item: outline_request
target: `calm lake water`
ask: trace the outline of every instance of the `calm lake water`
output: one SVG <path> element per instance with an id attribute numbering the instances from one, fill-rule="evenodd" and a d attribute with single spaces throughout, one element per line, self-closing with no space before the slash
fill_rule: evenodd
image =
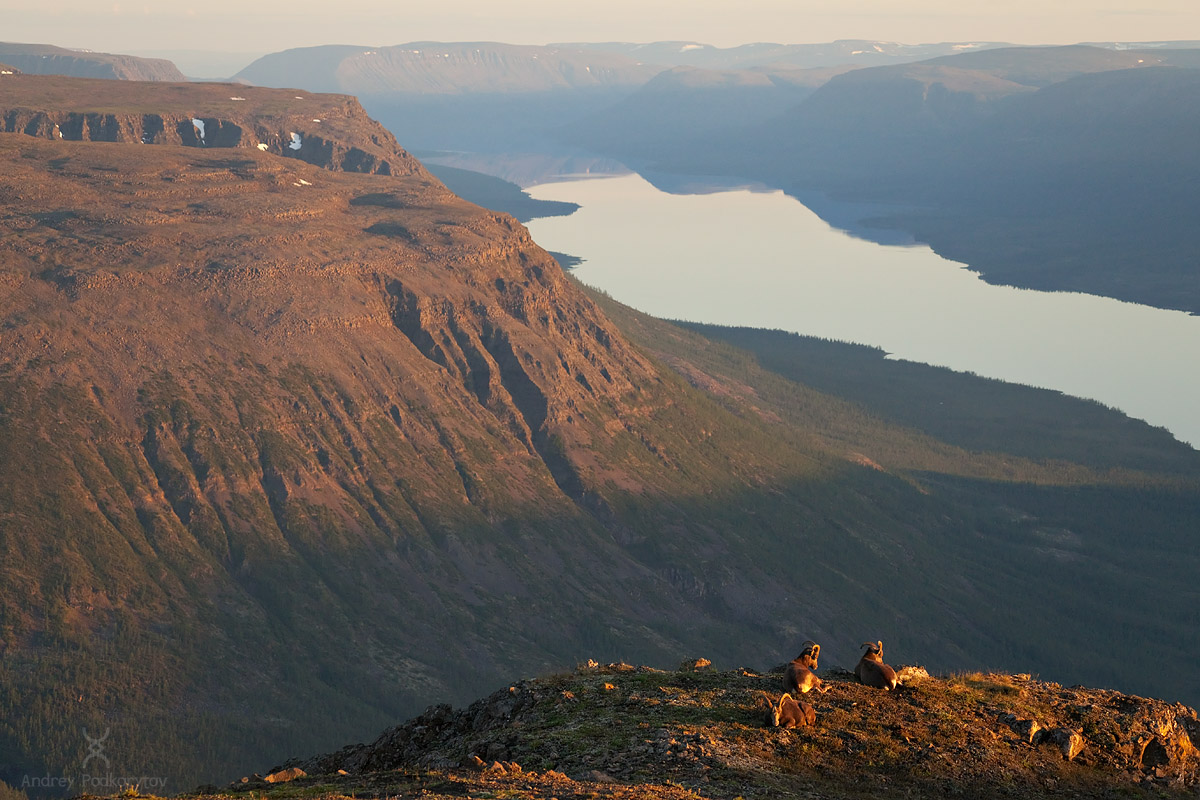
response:
<path id="1" fill-rule="evenodd" d="M 653 316 L 693 321 L 777 329 L 880 347 L 895 357 L 1089 397 L 1168 430 L 1194 447 L 1200 446 L 1200 317 L 1078 293 L 1051 293 L 988 285 L 959 263 L 944 260 L 926 246 L 882 245 L 855 238 L 826 224 L 803 204 L 777 191 L 728 190 L 705 194 L 675 195 L 662 192 L 636 174 L 613 177 L 561 180 L 527 189 L 537 199 L 577 202 L 583 207 L 571 216 L 533 220 L 528 226 L 540 246 L 586 259 L 573 273 L 583 282 Z"/>

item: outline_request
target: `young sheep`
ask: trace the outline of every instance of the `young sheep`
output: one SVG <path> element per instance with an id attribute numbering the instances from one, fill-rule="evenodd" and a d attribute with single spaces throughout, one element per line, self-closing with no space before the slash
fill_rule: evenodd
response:
<path id="1" fill-rule="evenodd" d="M 788 664 L 785 670 L 783 680 L 783 687 L 785 692 L 794 692 L 798 694 L 804 694 L 811 690 L 823 693 L 829 689 L 815 673 L 817 668 L 820 649 L 819 645 L 809 640 L 804 643 L 804 648 L 799 656 Z"/>
<path id="2" fill-rule="evenodd" d="M 898 684 L 895 671 L 883 662 L 882 657 L 883 650 L 881 641 L 874 643 L 864 642 L 862 646 L 867 649 L 853 671 L 861 684 L 886 690 L 895 690 Z"/>
<path id="3" fill-rule="evenodd" d="M 764 722 L 769 727 L 795 728 L 815 725 L 816 713 L 810 704 L 797 702 L 790 694 L 784 693 L 777 703 L 771 703 L 770 698 L 763 694 L 767 707 Z"/>

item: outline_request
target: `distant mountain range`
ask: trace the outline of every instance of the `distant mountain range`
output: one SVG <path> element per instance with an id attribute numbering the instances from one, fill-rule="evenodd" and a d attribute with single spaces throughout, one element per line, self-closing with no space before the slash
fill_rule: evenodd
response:
<path id="1" fill-rule="evenodd" d="M 327 46 L 295 49 L 264 56 L 236 74 L 235 80 L 266 86 L 312 86 L 314 91 L 331 91 L 365 95 L 386 93 L 413 94 L 470 94 L 539 92 L 642 85 L 660 70 L 616 54 L 570 46 L 559 47 L 510 45 L 490 42 L 466 43 L 415 42 L 387 47 Z"/>
<path id="2" fill-rule="evenodd" d="M 665 66 L 687 66 L 716 70 L 734 70 L 769 67 L 776 68 L 814 68 L 846 65 L 867 66 L 902 63 L 1011 45 L 994 42 L 969 42 L 908 45 L 903 43 L 867 40 L 840 40 L 830 43 L 800 44 L 756 43 L 724 48 L 696 42 L 609 43 L 576 43 L 563 46 L 621 54 L 640 62 Z"/>

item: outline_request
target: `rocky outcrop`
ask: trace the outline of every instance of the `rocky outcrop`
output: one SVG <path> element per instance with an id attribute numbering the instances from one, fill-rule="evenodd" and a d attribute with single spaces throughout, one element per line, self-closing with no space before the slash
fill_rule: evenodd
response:
<path id="1" fill-rule="evenodd" d="M 389 132 L 365 113 L 356 99 L 342 95 L 322 95 L 230 85 L 107 82 L 101 86 L 89 80 L 29 75 L 5 76 L 5 92 L 0 103 L 0 132 L 19 133 L 51 140 L 118 143 L 136 145 L 171 145 L 213 149 L 251 149 L 305 162 L 328 170 L 399 176 L 416 174 L 429 177 L 417 161 L 399 145 Z M 54 105 L 47 104 L 47 95 L 55 98 Z"/>
<path id="2" fill-rule="evenodd" d="M 325 169 L 340 171 L 390 175 L 396 170 L 412 169 L 413 159 L 398 149 L 389 158 L 386 149 L 376 146 L 370 149 L 308 132 L 301 124 L 302 132 L 251 120 L 154 114 L 129 115 L 95 112 L 57 112 L 10 107 L 2 112 L 3 126 L 0 131 L 68 141 L 107 142 L 129 144 L 171 144 L 191 147 L 256 149 L 289 158 L 295 158 Z"/>
<path id="3" fill-rule="evenodd" d="M 1057 698 L 1065 712 L 1056 716 L 1057 722 L 1022 717 L 1013 713 L 1000 714 L 998 719 L 1025 743 L 1057 749 L 1065 760 L 1073 760 L 1089 747 L 1100 748 L 1093 758 L 1119 769 L 1161 778 L 1196 766 L 1197 752 L 1191 737 L 1200 734 L 1200 723 L 1194 710 L 1180 704 L 1173 705 L 1110 691 L 1074 688 L 1058 691 Z M 1020 684 L 1025 688 L 1033 685 L 1026 676 L 1020 676 Z M 1089 737 L 1084 737 L 1084 729 L 1092 732 Z M 1069 725 L 1060 724 L 1068 719 Z"/>
<path id="4" fill-rule="evenodd" d="M 398 770 L 451 770 L 461 764 L 480 766 L 496 759 L 517 761 L 526 770 L 558 769 L 577 780 L 595 780 L 594 771 L 600 767 L 610 781 L 648 785 L 666 780 L 703 784 L 709 797 L 753 796 L 757 779 L 771 782 L 767 796 L 790 796 L 786 783 L 800 777 L 807 794 L 842 798 L 844 787 L 881 786 L 885 796 L 944 796 L 946 786 L 966 796 L 1107 797 L 1131 790 L 1138 782 L 1183 791 L 1200 783 L 1200 758 L 1181 748 L 1168 759 L 1159 755 L 1160 736 L 1147 748 L 1161 764 L 1132 764 L 1123 754 L 1127 744 L 1141 740 L 1137 730 L 1178 716 L 1193 719 L 1191 710 L 1158 701 L 1081 688 L 1063 690 L 1058 685 L 1003 675 L 978 676 L 973 680 L 986 691 L 974 695 L 960 678 L 929 677 L 918 687 L 884 698 L 843 671 L 827 673 L 833 691 L 814 700 L 822 712 L 814 726 L 788 732 L 763 726 L 758 700 L 774 689 L 775 677 L 748 671 L 695 670 L 690 660 L 673 672 L 622 664 L 582 665 L 573 674 L 521 681 L 458 710 L 442 704 L 364 744 L 287 765 L 318 775 L 343 774 L 364 782 L 370 774 Z M 1038 732 L 1031 711 L 1067 719 L 1079 716 L 1083 702 L 1109 707 L 1118 697 L 1126 710 L 1119 715 L 1086 717 L 1087 741 L 1077 727 L 1061 726 Z M 1003 714 L 999 721 L 1020 733 L 1016 738 L 998 734 L 986 713 L 998 686 L 1020 686 L 1020 693 L 1005 696 L 1018 713 Z M 736 775 L 735 785 L 717 784 L 719 774 Z M 905 788 L 895 795 L 885 789 L 897 785 Z M 591 734 L 604 729 L 603 742 Z M 1163 735 L 1174 740 L 1179 729 Z"/>

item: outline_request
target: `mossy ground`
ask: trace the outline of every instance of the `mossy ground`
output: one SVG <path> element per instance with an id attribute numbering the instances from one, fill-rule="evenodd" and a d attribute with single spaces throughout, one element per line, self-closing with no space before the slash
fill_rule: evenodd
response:
<path id="1" fill-rule="evenodd" d="M 269 784 L 256 777 L 240 781 L 215 796 L 275 800 L 378 797 L 579 798 L 917 797 L 924 796 L 1023 797 L 1194 797 L 1200 776 L 1200 760 L 1193 749 L 1156 768 L 1134 744 L 1187 731 L 1200 734 L 1195 712 L 1185 707 L 1096 689 L 1066 688 L 1021 675 L 975 673 L 914 678 L 893 693 L 860 686 L 848 672 L 825 672 L 828 693 L 803 698 L 819 710 L 815 727 L 788 730 L 763 727 L 763 694 L 778 698 L 782 676 L 743 670 L 660 670 L 626 665 L 588 666 L 571 673 L 524 681 L 456 712 L 440 706 L 367 744 L 297 763 L 310 774 L 287 783 Z M 1070 762 L 1054 746 L 1032 744 L 1014 731 L 1007 715 L 1083 731 L 1087 746 Z M 474 755 L 492 766 L 471 768 Z"/>

